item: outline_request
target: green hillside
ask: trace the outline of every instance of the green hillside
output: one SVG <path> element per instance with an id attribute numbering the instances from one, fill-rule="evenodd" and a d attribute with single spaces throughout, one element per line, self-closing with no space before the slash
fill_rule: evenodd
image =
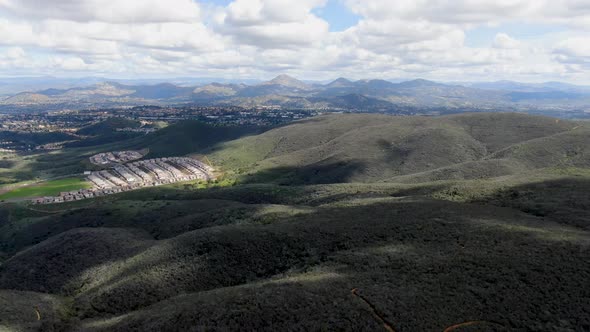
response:
<path id="1" fill-rule="evenodd" d="M 243 182 L 318 183 L 395 181 L 403 182 L 454 179 L 470 179 L 513 174 L 540 167 L 563 166 L 584 166 L 587 162 L 583 152 L 589 131 L 587 124 L 528 115 L 504 113 L 500 114 L 467 114 L 435 118 L 427 117 L 400 117 L 366 114 L 347 114 L 323 116 L 300 121 L 269 130 L 258 127 L 216 127 L 196 121 L 180 122 L 147 135 L 138 136 L 114 133 L 82 141 L 58 154 L 29 157 L 31 171 L 41 170 L 52 175 L 66 175 L 68 171 L 80 172 L 87 157 L 97 152 L 131 149 L 150 149 L 149 157 L 174 156 L 191 154 L 205 155 L 230 175 Z M 552 152 L 546 154 L 543 148 Z"/>
<path id="2" fill-rule="evenodd" d="M 76 137 L 72 135 L 67 133 L 57 132 L 24 132 L 4 131 L 0 131 L 0 141 L 7 141 L 12 142 L 12 145 L 24 149 L 28 147 L 34 147 L 40 145 L 51 143 L 67 141 L 76 139 Z"/>
<path id="3" fill-rule="evenodd" d="M 286 330 L 385 331 L 383 320 L 396 331 L 442 331 L 457 324 L 472 323 L 463 331 L 583 331 L 590 328 L 588 281 L 590 277 L 590 175 L 589 126 L 580 123 L 516 114 L 469 114 L 434 118 L 344 114 L 318 117 L 271 129 L 215 127 L 196 122 L 179 123 L 148 135 L 94 148 L 71 149 L 37 158 L 36 168 L 55 163 L 60 171 L 79 163 L 81 158 L 100 149 L 149 148 L 151 156 L 206 154 L 236 185 L 181 183 L 58 205 L 35 206 L 19 203 L 0 204 L 0 305 L 0 329 L 42 331 L 103 331 L 236 330 L 273 331 Z"/>
<path id="4" fill-rule="evenodd" d="M 136 132 L 124 131 L 118 131 L 118 129 L 131 128 L 137 128 L 141 127 L 141 123 L 139 121 L 118 117 L 112 117 L 105 120 L 82 128 L 77 131 L 78 135 L 88 136 L 83 139 L 66 144 L 66 148 L 75 148 L 94 147 L 111 144 L 127 140 L 136 137 L 144 135 Z"/>
<path id="5" fill-rule="evenodd" d="M 118 117 L 111 117 L 105 120 L 85 127 L 78 130 L 77 133 L 80 135 L 94 136 L 111 134 L 118 129 L 127 128 L 137 128 L 141 126 L 140 122 L 134 120 Z"/>
<path id="6" fill-rule="evenodd" d="M 185 121 L 174 125 L 164 128 L 146 136 L 127 142 L 126 145 L 133 147 L 149 148 L 150 152 L 149 157 L 175 156 L 193 153 L 205 150 L 210 147 L 215 146 L 220 142 L 229 141 L 243 136 L 262 132 L 265 128 L 255 127 L 234 127 L 214 126 L 197 121 Z"/>
<path id="7" fill-rule="evenodd" d="M 266 181 L 274 179 L 282 183 L 321 183 L 395 181 L 407 181 L 408 175 L 420 173 L 423 178 L 429 172 L 428 180 L 443 180 L 447 172 L 450 179 L 471 178 L 481 178 L 513 174 L 532 168 L 564 165 L 583 166 L 588 164 L 583 151 L 589 130 L 575 122 L 560 121 L 550 118 L 516 114 L 469 114 L 437 118 L 419 117 L 398 117 L 350 114 L 325 116 L 302 121 L 266 132 L 260 135 L 225 143 L 211 153 L 210 158 L 228 170 L 235 170 L 239 173 L 252 175 L 241 178 L 245 181 Z M 542 145 L 545 139 L 548 143 L 546 149 L 551 150 L 549 159 L 540 162 L 534 158 L 534 154 L 544 156 L 542 151 L 525 153 L 525 149 L 534 149 L 535 144 Z M 518 152 L 510 152 L 518 146 L 524 147 Z M 577 153 L 579 157 L 560 157 Z"/>

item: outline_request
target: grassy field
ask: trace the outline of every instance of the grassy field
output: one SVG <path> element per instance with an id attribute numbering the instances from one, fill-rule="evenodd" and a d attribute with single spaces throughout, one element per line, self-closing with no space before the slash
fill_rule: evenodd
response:
<path id="1" fill-rule="evenodd" d="M 49 196 L 57 195 L 61 192 L 76 190 L 90 187 L 90 184 L 81 178 L 66 178 L 64 179 L 54 180 L 25 186 L 23 187 L 16 188 L 0 195 L 0 200 L 34 197 Z"/>

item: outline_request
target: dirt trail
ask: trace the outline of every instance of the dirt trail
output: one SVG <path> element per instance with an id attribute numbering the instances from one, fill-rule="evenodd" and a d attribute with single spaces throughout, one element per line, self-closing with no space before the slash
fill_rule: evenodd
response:
<path id="1" fill-rule="evenodd" d="M 391 323 L 386 320 L 378 311 L 376 307 L 367 299 L 363 296 L 358 293 L 358 289 L 355 288 L 351 290 L 351 293 L 365 303 L 370 309 L 373 315 L 383 326 L 388 332 L 396 332 Z"/>
<path id="2" fill-rule="evenodd" d="M 37 318 L 38 321 L 41 320 L 41 315 L 39 310 L 38 307 L 34 307 L 34 308 Z"/>

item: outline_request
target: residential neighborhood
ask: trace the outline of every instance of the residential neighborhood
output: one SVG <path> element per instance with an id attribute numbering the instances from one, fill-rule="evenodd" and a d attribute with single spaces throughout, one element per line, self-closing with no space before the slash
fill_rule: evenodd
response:
<path id="1" fill-rule="evenodd" d="M 116 164 L 110 169 L 90 172 L 86 178 L 93 184 L 92 188 L 60 193 L 59 196 L 35 198 L 32 202 L 36 204 L 45 204 L 60 203 L 98 197 L 137 189 L 193 180 L 209 180 L 214 179 L 213 168 L 198 160 L 187 157 L 168 157 L 137 161 L 126 164 Z M 104 159 L 94 159 L 110 161 L 112 157 L 122 160 L 135 156 L 131 151 L 102 153 Z"/>

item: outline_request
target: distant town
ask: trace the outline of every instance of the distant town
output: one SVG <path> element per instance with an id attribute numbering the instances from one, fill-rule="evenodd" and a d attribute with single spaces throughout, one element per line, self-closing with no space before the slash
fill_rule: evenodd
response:
<path id="1" fill-rule="evenodd" d="M 112 128 L 114 132 L 134 134 L 138 135 L 151 133 L 157 130 L 163 125 L 185 120 L 198 120 L 205 123 L 224 126 L 270 126 L 280 124 L 321 114 L 323 111 L 315 110 L 285 109 L 280 107 L 269 107 L 265 106 L 252 108 L 213 106 L 200 107 L 196 106 L 139 106 L 135 107 L 127 107 L 100 109 L 50 111 L 42 112 L 0 114 L 0 150 L 5 151 L 20 151 L 53 150 L 60 149 L 74 142 L 86 139 L 89 136 L 79 132 L 80 129 L 114 118 L 122 118 L 136 121 L 142 125 L 135 127 Z M 56 141 L 44 142 L 47 137 L 41 136 L 43 140 L 28 139 L 31 134 L 57 134 L 65 135 L 61 140 L 55 137 L 48 137 Z"/>

